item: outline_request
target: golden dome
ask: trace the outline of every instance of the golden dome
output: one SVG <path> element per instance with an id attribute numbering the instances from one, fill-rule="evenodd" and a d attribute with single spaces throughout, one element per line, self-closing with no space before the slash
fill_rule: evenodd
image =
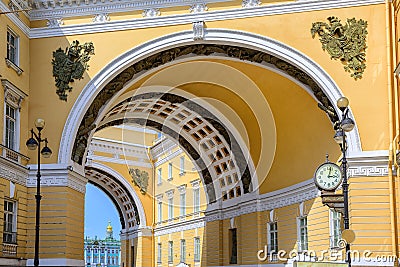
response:
<path id="1" fill-rule="evenodd" d="M 112 232 L 113 230 L 112 225 L 111 227 L 111 223 L 109 220 L 107 228 L 107 232 Z"/>

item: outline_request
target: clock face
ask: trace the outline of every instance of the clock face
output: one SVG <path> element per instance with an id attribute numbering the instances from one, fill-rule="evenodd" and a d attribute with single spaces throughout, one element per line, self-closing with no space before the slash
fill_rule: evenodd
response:
<path id="1" fill-rule="evenodd" d="M 342 174 L 341 170 L 339 166 L 331 162 L 326 162 L 319 166 L 316 171 L 314 177 L 314 181 L 316 185 L 319 189 L 329 191 L 333 191 L 341 184 L 342 180 Z"/>

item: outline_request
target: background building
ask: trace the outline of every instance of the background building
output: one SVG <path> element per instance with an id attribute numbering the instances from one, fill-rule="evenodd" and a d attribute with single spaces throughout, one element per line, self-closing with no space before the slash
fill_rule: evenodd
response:
<path id="1" fill-rule="evenodd" d="M 84 250 L 85 266 L 120 267 L 121 251 L 121 245 L 120 240 L 114 238 L 113 234 L 113 230 L 110 222 L 109 221 L 106 232 L 106 237 L 103 239 L 97 239 L 97 235 L 94 239 L 87 237 L 85 238 L 84 245 Z"/>

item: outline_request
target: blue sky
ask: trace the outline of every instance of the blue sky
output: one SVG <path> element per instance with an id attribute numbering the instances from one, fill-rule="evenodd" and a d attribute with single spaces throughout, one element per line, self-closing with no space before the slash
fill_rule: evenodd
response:
<path id="1" fill-rule="evenodd" d="M 105 238 L 106 234 L 106 228 L 108 224 L 108 221 L 110 221 L 113 228 L 114 238 L 119 239 L 119 234 L 121 230 L 121 226 L 117 210 L 112 202 L 106 194 L 96 187 L 88 183 L 86 187 L 85 206 L 85 218 L 84 237 L 88 236 L 92 238 L 96 236 L 100 239 Z"/>

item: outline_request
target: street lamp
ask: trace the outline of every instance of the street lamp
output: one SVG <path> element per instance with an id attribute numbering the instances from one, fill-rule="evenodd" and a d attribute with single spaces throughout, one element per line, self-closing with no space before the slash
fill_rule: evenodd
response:
<path id="1" fill-rule="evenodd" d="M 337 107 L 341 110 L 342 114 L 342 118 L 335 124 L 335 131 L 334 140 L 340 145 L 342 153 L 342 163 L 343 173 L 342 171 L 343 179 L 342 186 L 344 201 L 344 212 L 343 210 L 344 228 L 345 230 L 349 229 L 349 218 L 348 195 L 348 190 L 347 167 L 347 163 L 346 152 L 347 148 L 346 133 L 352 131 L 355 125 L 354 121 L 348 116 L 349 108 L 348 109 L 349 101 L 346 97 L 342 97 L 337 100 Z M 349 267 L 351 266 L 350 247 L 349 242 L 346 242 L 346 261 Z"/>
<path id="2" fill-rule="evenodd" d="M 40 171 L 40 159 L 42 154 L 44 158 L 49 158 L 52 153 L 51 149 L 47 145 L 48 143 L 47 138 L 42 139 L 41 135 L 41 131 L 42 131 L 45 125 L 45 121 L 42 119 L 36 119 L 35 123 L 38 133 L 36 134 L 32 128 L 30 131 L 32 136 L 27 140 L 26 144 L 29 150 L 34 150 L 38 147 L 38 151 L 37 176 L 36 174 L 37 179 L 36 196 L 35 194 L 36 202 L 36 213 L 35 236 L 35 241 L 34 262 L 34 266 L 39 266 L 39 247 L 40 213 L 40 202 L 41 198 L 40 191 L 40 180 L 41 176 Z M 44 142 L 45 146 L 41 149 L 41 143 Z"/>

